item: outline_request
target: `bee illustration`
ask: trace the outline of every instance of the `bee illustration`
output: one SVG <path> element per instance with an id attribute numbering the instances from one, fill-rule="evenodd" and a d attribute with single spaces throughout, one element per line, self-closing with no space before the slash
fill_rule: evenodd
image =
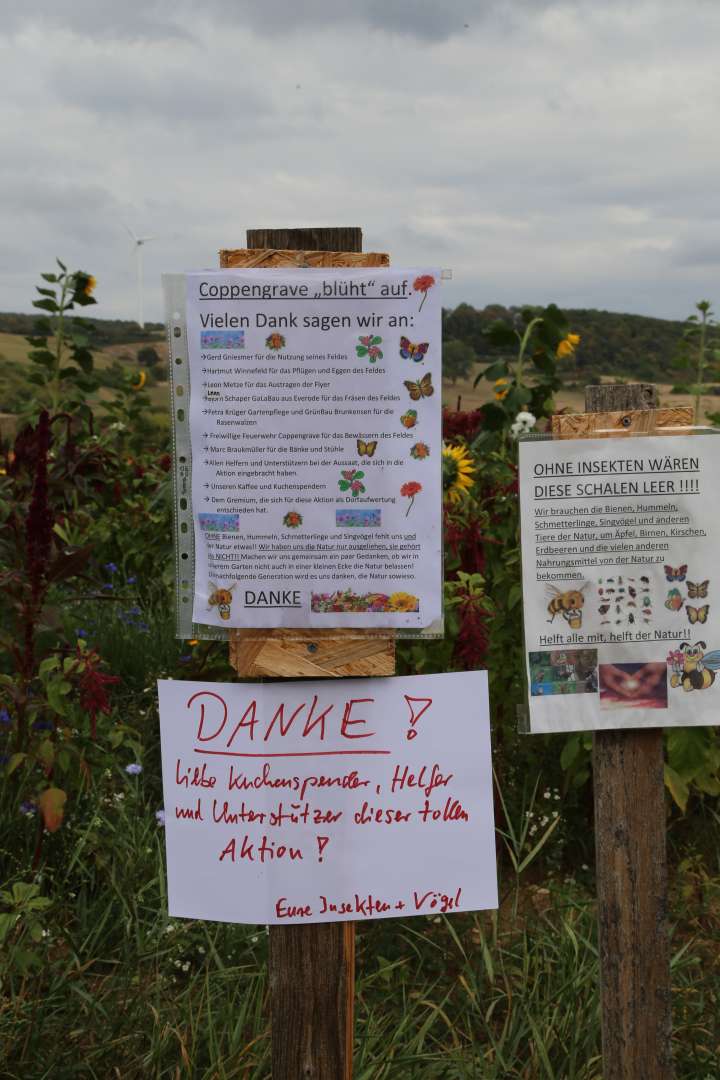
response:
<path id="1" fill-rule="evenodd" d="M 229 589 L 219 588 L 211 581 L 209 583 L 212 591 L 208 597 L 208 610 L 217 604 L 220 619 L 227 620 L 230 618 L 230 609 L 232 601 L 232 592 L 235 587 L 234 583 Z"/>
<path id="2" fill-rule="evenodd" d="M 547 622 L 553 622 L 556 615 L 560 614 L 568 623 L 571 629 L 579 629 L 582 625 L 582 609 L 585 599 L 583 593 L 590 583 L 586 582 L 578 589 L 572 589 L 562 592 L 554 586 L 549 586 L 548 594 L 551 598 L 546 609 L 551 618 Z"/>
<path id="3" fill-rule="evenodd" d="M 699 641 L 691 647 L 686 641 L 680 644 L 678 652 L 683 654 L 681 663 L 678 654 L 672 655 L 672 673 L 670 681 L 670 685 L 675 688 L 681 685 L 684 691 L 701 690 L 708 688 L 714 683 L 717 671 L 720 667 L 720 652 L 716 651 L 709 653 L 705 653 L 706 645 L 705 641 Z"/>

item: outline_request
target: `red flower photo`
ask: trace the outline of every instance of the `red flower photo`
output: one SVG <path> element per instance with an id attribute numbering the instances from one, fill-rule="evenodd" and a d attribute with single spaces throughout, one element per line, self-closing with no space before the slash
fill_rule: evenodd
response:
<path id="1" fill-rule="evenodd" d="M 402 484 L 400 491 L 401 496 L 409 498 L 410 500 L 405 516 L 407 517 L 414 503 L 415 496 L 422 491 L 422 484 L 418 482 L 413 481 Z"/>
<path id="2" fill-rule="evenodd" d="M 421 311 L 429 289 L 435 285 L 435 278 L 431 275 L 420 275 L 415 280 L 413 284 L 414 291 L 423 293 L 422 298 L 418 311 Z"/>

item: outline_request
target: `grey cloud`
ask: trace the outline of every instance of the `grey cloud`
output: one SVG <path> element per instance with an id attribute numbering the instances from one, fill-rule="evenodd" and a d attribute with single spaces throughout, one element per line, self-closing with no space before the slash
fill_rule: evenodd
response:
<path id="1" fill-rule="evenodd" d="M 5 32 L 12 32 L 31 24 L 71 30 L 76 34 L 105 39 L 147 40 L 168 40 L 193 36 L 196 25 L 210 19 L 220 21 L 231 27 L 246 27 L 262 35 L 282 37 L 353 26 L 410 37 L 428 43 L 444 41 L 473 29 L 489 18 L 512 19 L 514 14 L 536 13 L 552 5 L 552 0 L 264 0 L 205 0 L 201 5 L 191 0 L 128 0 L 123 4 L 108 0 L 37 0 L 30 9 L 14 8 L 3 15 Z"/>

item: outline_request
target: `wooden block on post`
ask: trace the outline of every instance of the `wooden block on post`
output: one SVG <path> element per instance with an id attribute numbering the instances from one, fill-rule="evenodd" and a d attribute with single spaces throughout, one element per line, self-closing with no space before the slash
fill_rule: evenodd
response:
<path id="1" fill-rule="evenodd" d="M 605 1080 L 672 1080 L 670 963 L 667 915 L 667 872 L 663 734 L 661 729 L 601 731 L 593 732 L 593 771 L 602 1023 L 603 1075 Z M 692 409 L 657 409 L 657 389 L 649 384 L 614 384 L 586 389 L 587 414 L 553 416 L 552 433 L 559 438 L 622 436 L 640 433 L 665 435 L 686 433 L 692 423 Z"/>

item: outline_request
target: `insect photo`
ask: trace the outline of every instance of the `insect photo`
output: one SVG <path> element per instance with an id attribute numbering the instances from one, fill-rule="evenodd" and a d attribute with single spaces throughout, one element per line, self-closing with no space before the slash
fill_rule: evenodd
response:
<path id="1" fill-rule="evenodd" d="M 411 400 L 415 401 L 419 400 L 423 397 L 431 397 L 434 393 L 434 388 L 432 385 L 432 375 L 428 371 L 418 382 L 407 380 L 404 381 L 404 385 L 409 393 Z"/>
<path id="2" fill-rule="evenodd" d="M 580 588 L 562 591 L 553 586 L 548 586 L 548 594 L 550 598 L 547 608 L 550 617 L 549 622 L 553 622 L 556 615 L 561 615 L 568 623 L 571 629 L 579 629 L 582 624 L 582 610 L 585 600 L 583 593 L 590 583 L 585 582 Z"/>
<path id="3" fill-rule="evenodd" d="M 429 342 L 419 343 L 412 343 L 406 336 L 401 336 L 400 341 L 400 354 L 403 359 L 411 359 L 415 362 L 422 362 L 429 347 Z"/>
<path id="4" fill-rule="evenodd" d="M 369 441 L 367 442 L 359 438 L 357 440 L 357 450 L 359 456 L 365 456 L 372 458 L 374 455 L 378 442 L 377 440 Z"/>
<path id="5" fill-rule="evenodd" d="M 211 580 L 209 583 L 212 591 L 208 597 L 208 610 L 217 604 L 220 619 L 227 620 L 230 618 L 230 611 L 232 600 L 232 591 L 235 587 L 235 583 L 228 589 L 218 588 Z"/>

